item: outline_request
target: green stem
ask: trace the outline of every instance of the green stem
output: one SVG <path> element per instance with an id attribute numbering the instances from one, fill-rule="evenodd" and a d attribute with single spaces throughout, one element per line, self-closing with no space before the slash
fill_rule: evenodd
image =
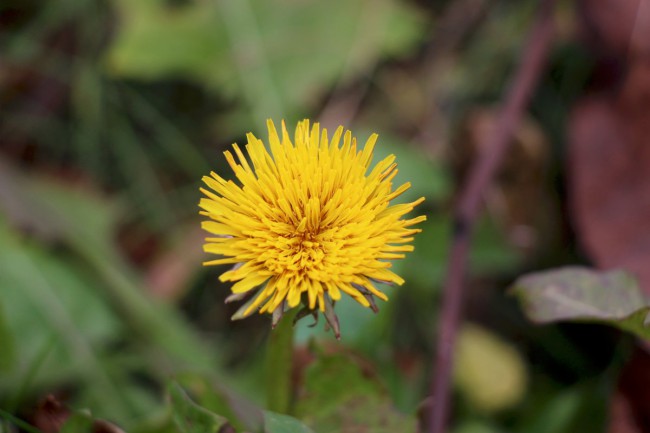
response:
<path id="1" fill-rule="evenodd" d="M 297 311 L 296 307 L 286 313 L 275 329 L 271 331 L 270 335 L 267 341 L 266 372 L 267 408 L 271 411 L 284 414 L 288 414 L 290 411 L 292 392 L 292 385 L 291 378 L 293 366 L 293 348 L 294 330 L 293 321 Z"/>

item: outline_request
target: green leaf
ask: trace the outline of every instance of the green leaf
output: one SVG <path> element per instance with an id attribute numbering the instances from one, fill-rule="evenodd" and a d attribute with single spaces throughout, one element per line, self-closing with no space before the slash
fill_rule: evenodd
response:
<path id="1" fill-rule="evenodd" d="M 262 429 L 263 423 L 263 413 L 261 409 L 249 401 L 234 393 L 224 386 L 223 381 L 227 382 L 233 377 L 221 378 L 217 381 L 209 379 L 204 375 L 186 372 L 176 377 L 179 388 L 188 390 L 197 404 L 211 412 L 220 414 L 229 420 L 230 424 L 238 431 L 245 431 L 258 432 Z M 255 392 L 259 392 L 259 387 L 257 387 Z"/>
<path id="2" fill-rule="evenodd" d="M 211 411 L 205 407 L 195 403 L 177 383 L 173 383 L 168 387 L 172 409 L 172 418 L 180 433 L 197 433 L 225 431 L 230 428 L 230 424 L 226 418 Z M 263 411 L 263 429 L 264 433 L 312 433 L 314 432 L 298 420 L 292 417 L 269 411 Z M 246 430 L 258 431 L 258 427 L 253 426 L 249 426 Z"/>
<path id="3" fill-rule="evenodd" d="M 292 417 L 268 411 L 264 411 L 264 433 L 314 433 L 311 429 L 298 420 Z"/>
<path id="4" fill-rule="evenodd" d="M 218 91 L 246 101 L 252 118 L 259 122 L 270 116 L 294 115 L 317 102 L 334 83 L 350 80 L 368 71 L 384 58 L 405 53 L 412 50 L 425 31 L 423 16 L 405 3 L 392 0 L 376 0 L 370 8 L 363 0 L 301 1 L 228 0 L 216 2 L 186 2 L 181 5 L 172 5 L 166 0 L 112 0 L 121 18 L 116 37 L 107 54 L 106 64 L 110 71 L 119 76 L 149 80 L 179 77 L 191 79 Z M 251 124 L 246 111 L 239 111 L 235 119 L 228 119 L 230 124 Z"/>
<path id="5" fill-rule="evenodd" d="M 96 291 L 87 289 L 93 285 L 88 276 L 71 266 L 60 256 L 49 254 L 34 244 L 26 242 L 10 231 L 0 219 L 0 291 L 3 295 L 3 301 L 12 306 L 5 314 L 7 328 L 14 340 L 22 342 L 16 348 L 17 363 L 11 374 L 0 376 L 0 384 L 6 392 L 12 394 L 21 392 L 25 380 L 30 380 L 32 386 L 45 386 L 61 380 L 79 378 L 96 391 L 95 396 L 103 396 L 105 405 L 108 411 L 127 413 L 123 397 L 103 363 L 98 346 L 117 338 L 121 327 L 117 318 L 106 305 Z M 42 357 L 41 353 L 44 347 L 50 348 L 39 371 L 31 372 L 29 367 L 34 360 Z"/>
<path id="6" fill-rule="evenodd" d="M 121 209 L 118 203 L 86 188 L 73 187 L 49 178 L 27 177 L 11 166 L 0 161 L 0 178 L 4 194 L 0 194 L 0 208 L 7 209 L 10 223 L 17 226 L 30 229 L 42 239 L 50 241 L 55 240 L 68 247 L 86 266 L 89 275 L 95 274 L 96 281 L 87 284 L 98 292 L 103 290 L 107 298 L 121 313 L 124 320 L 136 336 L 143 338 L 148 343 L 163 349 L 167 357 L 185 366 L 190 365 L 204 371 L 214 370 L 215 354 L 201 342 L 193 329 L 174 311 L 168 306 L 150 299 L 142 288 L 142 283 L 136 271 L 124 258 L 114 242 L 114 238 Z M 37 278 L 39 274 L 27 272 L 26 278 Z M 21 269 L 12 267 L 13 272 Z"/>
<path id="7" fill-rule="evenodd" d="M 92 431 L 93 419 L 89 411 L 79 411 L 74 413 L 66 420 L 65 424 L 61 427 L 60 433 L 87 433 Z"/>
<path id="8" fill-rule="evenodd" d="M 585 321 L 605 323 L 635 334 L 646 339 L 650 339 L 650 302 L 643 294 L 636 280 L 628 273 L 618 270 L 603 272 L 581 267 L 568 267 L 526 275 L 516 280 L 510 290 L 519 298 L 528 317 L 536 323 L 548 323 L 560 321 Z"/>
<path id="9" fill-rule="evenodd" d="M 347 354 L 326 355 L 320 354 L 317 360 L 306 370 L 304 388 L 300 394 L 302 396 L 296 407 L 296 414 L 318 433 L 324 433 L 346 431 L 355 431 L 362 428 L 369 432 L 377 433 L 401 431 L 415 431 L 416 420 L 399 412 L 395 409 L 381 384 L 364 372 L 357 359 Z"/>
<path id="10" fill-rule="evenodd" d="M 223 427 L 228 425 L 228 421 L 223 417 L 212 412 L 200 406 L 190 399 L 190 398 L 180 386 L 174 383 L 170 385 L 168 391 L 170 396 L 172 408 L 172 417 L 180 433 L 196 433 L 217 432 Z"/>
<path id="11" fill-rule="evenodd" d="M 156 408 L 152 390 L 133 382 L 130 371 L 149 371 L 153 377 L 181 368 L 214 374 L 219 364 L 211 347 L 202 343 L 196 332 L 172 307 L 148 298 L 139 274 L 124 258 L 114 242 L 119 215 L 117 203 L 90 190 L 59 182 L 50 178 L 29 177 L 0 160 L 0 291 L 9 308 L 4 310 L 9 329 L 17 346 L 17 360 L 10 374 L 0 375 L 0 387 L 4 390 L 11 405 L 18 405 L 25 396 L 69 382 L 80 385 L 75 397 L 103 418 L 112 419 L 128 427 L 143 414 L 151 414 Z M 122 351 L 111 350 L 111 344 L 117 341 L 126 343 Z M 32 235 L 28 238 L 21 234 L 25 230 Z"/>

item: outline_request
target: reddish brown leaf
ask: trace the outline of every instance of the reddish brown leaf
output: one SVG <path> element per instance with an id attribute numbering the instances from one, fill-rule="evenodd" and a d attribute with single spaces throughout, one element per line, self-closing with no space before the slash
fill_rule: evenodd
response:
<path id="1" fill-rule="evenodd" d="M 580 0 L 579 4 L 581 15 L 586 32 L 593 45 L 600 51 L 620 58 L 650 56 L 650 0 Z"/>
<path id="2" fill-rule="evenodd" d="M 575 108 L 570 121 L 570 141 L 568 173 L 572 213 L 577 233 L 586 251 L 599 267 L 605 268 L 622 267 L 637 275 L 646 293 L 650 293 L 650 202 L 650 105 L 650 66 L 640 62 L 630 69 L 618 98 L 601 96 L 586 98 Z"/>
<path id="3" fill-rule="evenodd" d="M 48 395 L 44 400 L 40 402 L 32 417 L 32 424 L 38 429 L 44 433 L 58 433 L 62 426 L 67 420 L 71 413 L 68 407 L 53 395 Z"/>

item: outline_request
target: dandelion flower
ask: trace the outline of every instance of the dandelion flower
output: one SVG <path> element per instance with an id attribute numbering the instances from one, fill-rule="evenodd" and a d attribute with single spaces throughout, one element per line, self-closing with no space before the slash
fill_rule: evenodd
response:
<path id="1" fill-rule="evenodd" d="M 297 124 L 293 141 L 283 123 L 281 138 L 272 122 L 268 120 L 269 148 L 251 133 L 247 134 L 246 154 L 234 143 L 234 154 L 227 150 L 224 154 L 238 181 L 226 180 L 214 172 L 202 179 L 207 188 L 202 188 L 201 214 L 210 219 L 202 222 L 202 228 L 215 236 L 207 238 L 203 250 L 220 258 L 203 263 L 209 265 L 231 264 L 235 266 L 218 277 L 223 282 L 234 282 L 226 302 L 251 298 L 232 318 L 242 318 L 256 312 L 273 314 L 274 326 L 285 311 L 303 304 L 303 311 L 315 315 L 320 310 L 338 335 L 338 327 L 332 306 L 344 295 L 350 296 L 363 306 L 377 310 L 374 297 L 387 301 L 386 295 L 374 286 L 377 282 L 402 285 L 404 280 L 390 270 L 391 260 L 403 258 L 405 252 L 413 251 L 412 236 L 421 230 L 411 227 L 425 220 L 425 216 L 401 219 L 425 198 L 410 203 L 390 205 L 391 201 L 411 187 L 408 182 L 393 190 L 392 181 L 397 172 L 394 154 L 370 168 L 376 133 L 370 137 L 362 150 L 357 150 L 356 139 L 340 126 L 330 140 L 326 130 L 305 120 Z"/>

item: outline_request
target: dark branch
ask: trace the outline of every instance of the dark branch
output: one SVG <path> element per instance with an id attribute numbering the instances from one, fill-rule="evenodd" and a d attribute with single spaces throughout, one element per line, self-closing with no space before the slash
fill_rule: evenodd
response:
<path id="1" fill-rule="evenodd" d="M 430 433 L 442 433 L 446 431 L 447 420 L 450 404 L 450 385 L 454 350 L 463 302 L 463 287 L 473 226 L 479 213 L 484 191 L 494 176 L 509 145 L 514 131 L 529 101 L 541 74 L 551 45 L 553 34 L 553 9 L 555 0 L 543 0 L 523 53 L 521 62 L 509 90 L 494 131 L 485 137 L 484 144 L 479 149 L 486 149 L 473 166 L 468 179 L 461 192 L 455 219 L 453 242 L 450 253 L 444 290 L 438 337 L 434 374 L 431 388 L 432 402 L 426 422 L 426 431 Z"/>

